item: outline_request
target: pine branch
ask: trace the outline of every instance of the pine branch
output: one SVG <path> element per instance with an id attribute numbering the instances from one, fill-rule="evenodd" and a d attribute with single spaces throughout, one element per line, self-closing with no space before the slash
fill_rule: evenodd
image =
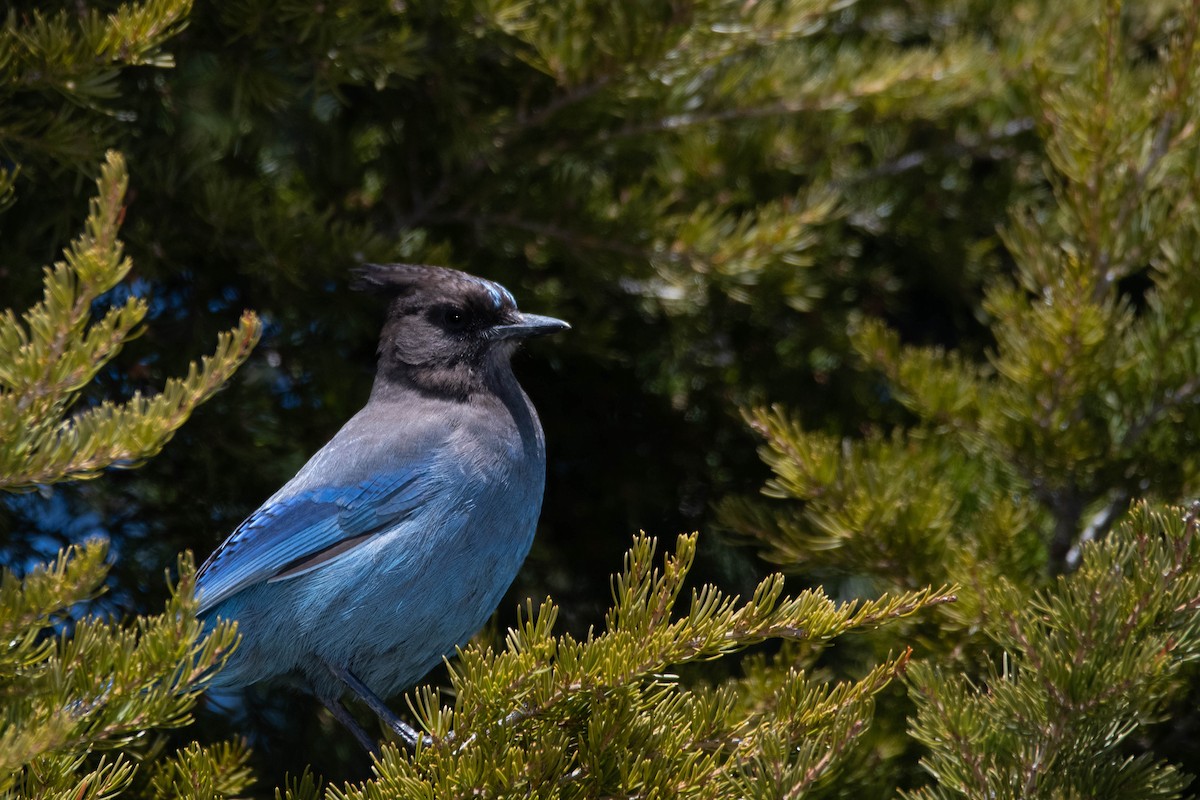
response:
<path id="1" fill-rule="evenodd" d="M 196 407 L 214 394 L 245 360 L 258 340 L 261 328 L 256 316 L 247 311 L 235 330 L 220 335 L 215 353 L 190 366 L 186 377 L 169 379 L 160 394 L 148 398 L 138 394 L 121 405 L 109 401 L 67 417 L 83 389 L 137 332 L 147 308 L 145 301 L 132 297 L 121 306 L 109 310 L 98 322 L 90 322 L 93 303 L 127 275 L 132 265 L 116 236 L 125 211 L 122 204 L 127 184 L 124 163 L 119 155 L 111 153 L 98 182 L 98 196 L 91 201 L 86 230 L 64 253 L 65 259 L 45 271 L 43 300 L 18 318 L 9 309 L 0 319 L 0 489 L 25 489 L 69 479 L 91 478 L 110 467 L 133 467 L 157 453 Z"/>
<path id="2" fill-rule="evenodd" d="M 42 636 L 44 630 L 61 622 L 64 611 L 97 595 L 100 591 L 108 569 L 105 563 L 108 551 L 107 544 L 99 540 L 66 549 L 51 564 L 37 567 L 21 579 L 6 571 L 0 579 L 0 641 L 8 642 L 9 646 L 0 656 L 0 680 L 12 679 L 48 656 L 53 643 Z"/>
<path id="3" fill-rule="evenodd" d="M 409 755 L 387 749 L 375 780 L 329 793 L 335 798 L 378 798 L 399 792 L 429 792 L 438 797 L 467 797 L 478 791 L 552 790 L 574 797 L 649 791 L 651 786 L 711 786 L 714 796 L 736 795 L 747 787 L 776 787 L 772 794 L 799 793 L 832 774 L 869 725 L 873 697 L 906 668 L 909 652 L 881 664 L 860 680 L 829 685 L 795 670 L 786 671 L 767 704 L 741 708 L 735 682 L 713 690 L 682 685 L 672 670 L 684 664 L 721 657 L 773 637 L 821 642 L 849 631 L 868 629 L 953 600 L 947 591 L 926 591 L 836 605 L 817 590 L 785 598 L 780 575 L 765 580 L 745 604 L 708 585 L 694 592 L 685 614 L 676 609 L 695 553 L 695 536 L 679 537 L 675 551 L 654 568 L 654 539 L 636 537 L 621 574 L 613 581 L 614 604 L 606 617 L 606 630 L 580 641 L 551 633 L 558 609 L 547 600 L 535 614 L 530 605 L 518 627 L 510 630 L 502 653 L 476 644 L 464 650 L 451 670 L 456 707 L 442 707 L 435 692 L 425 689 L 410 696 L 410 707 L 432 739 Z"/>
<path id="4" fill-rule="evenodd" d="M 0 152 L 20 166 L 35 154 L 57 162 L 86 163 L 103 151 L 106 130 L 117 112 L 111 106 L 118 93 L 118 79 L 123 69 L 134 66 L 171 67 L 174 59 L 162 48 L 183 29 L 193 0 L 146 0 L 141 3 L 125 3 L 106 16 L 96 9 L 82 9 L 76 14 L 64 9 L 49 14 L 33 8 L 20 14 L 10 9 L 0 29 L 0 140 Z"/>
<path id="5" fill-rule="evenodd" d="M 1008 787 L 1021 787 L 1019 796 L 1047 796 L 1071 791 L 1083 795 L 1177 797 L 1187 780 L 1171 765 L 1120 756 L 1123 743 L 1158 716 L 1158 710 L 1183 688 L 1174 676 L 1200 656 L 1200 508 L 1159 510 L 1142 505 L 1107 540 L 1083 545 L 1080 570 L 1027 601 L 1015 602 L 998 588 L 996 602 L 1006 610 L 991 632 L 1006 652 L 1003 671 L 992 667 L 981 685 L 917 664 L 908 676 L 919 711 L 910 730 L 931 749 L 923 763 L 939 782 L 912 797 L 1015 796 Z"/>
<path id="6" fill-rule="evenodd" d="M 205 800 L 243 795 L 247 787 L 252 786 L 252 773 L 248 765 L 250 753 L 243 742 L 232 742 L 206 748 L 194 743 L 179 751 L 170 758 L 153 764 L 150 780 L 151 797 L 157 800 Z"/>
<path id="7" fill-rule="evenodd" d="M 194 568 L 189 557 L 180 558 L 178 579 L 164 613 L 155 617 L 140 617 L 129 626 L 88 617 L 77 621 L 69 633 L 57 632 L 45 639 L 46 630 L 58 617 L 66 615 L 84 587 L 93 588 L 103 577 L 104 546 L 96 544 L 63 552 L 53 564 L 20 581 L 6 571 L 0 584 L 0 625 L 9 630 L 26 627 L 5 658 L 19 668 L 0 671 L 5 726 L 0 731 L 0 791 L 19 783 L 28 797 L 74 784 L 87 756 L 96 751 L 121 750 L 109 767 L 100 766 L 79 781 L 78 791 L 89 781 L 109 786 L 109 794 L 129 784 L 133 774 L 127 757 L 149 743 L 146 730 L 186 725 L 196 699 L 231 653 L 237 638 L 232 625 L 223 623 L 209 629 L 196 618 L 192 587 Z M 57 607 L 22 613 L 22 604 L 54 605 L 52 595 Z M 230 774 L 227 783 L 242 782 L 244 773 Z"/>

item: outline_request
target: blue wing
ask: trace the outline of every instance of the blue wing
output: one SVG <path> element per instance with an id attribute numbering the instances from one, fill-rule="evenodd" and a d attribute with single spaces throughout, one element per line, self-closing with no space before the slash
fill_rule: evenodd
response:
<path id="1" fill-rule="evenodd" d="M 198 572 L 196 586 L 201 613 L 249 586 L 266 581 L 282 580 L 306 573 L 410 516 L 422 505 L 431 486 L 425 470 L 410 469 L 378 475 L 351 485 L 307 490 L 258 509 L 211 555 Z"/>

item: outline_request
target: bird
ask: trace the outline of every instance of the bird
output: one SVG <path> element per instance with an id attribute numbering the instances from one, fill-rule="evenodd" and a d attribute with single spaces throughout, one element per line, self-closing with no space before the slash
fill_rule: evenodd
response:
<path id="1" fill-rule="evenodd" d="M 536 410 L 513 374 L 510 357 L 524 339 L 570 329 L 564 320 L 519 311 L 514 296 L 498 283 L 446 267 L 412 264 L 368 264 L 355 269 L 351 287 L 384 295 L 389 302 L 379 342 L 376 374 L 367 403 L 297 473 L 235 529 L 198 570 L 195 585 L 199 617 L 210 627 L 220 619 L 236 621 L 241 641 L 211 686 L 233 688 L 278 680 L 309 690 L 370 751 L 376 745 L 342 703 L 347 694 L 356 695 L 410 746 L 417 733 L 390 710 L 383 699 L 411 686 L 486 624 L 530 550 L 543 501 L 546 461 L 544 434 Z"/>

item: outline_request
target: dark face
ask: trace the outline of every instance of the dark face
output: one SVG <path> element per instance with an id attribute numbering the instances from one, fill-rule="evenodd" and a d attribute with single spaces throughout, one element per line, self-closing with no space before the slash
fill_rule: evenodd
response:
<path id="1" fill-rule="evenodd" d="M 495 349 L 507 358 L 512 348 L 504 346 L 504 341 L 491 339 L 489 335 L 496 327 L 517 322 L 519 313 L 512 295 L 498 285 L 482 281 L 459 279 L 441 281 L 424 291 L 420 290 L 393 301 L 381 340 L 381 355 L 400 364 L 418 368 L 455 368 L 463 364 L 481 370 L 489 356 Z"/>
<path id="2" fill-rule="evenodd" d="M 381 379 L 388 383 L 408 385 L 428 392 L 464 398 L 481 389 L 497 390 L 506 379 L 512 381 L 508 360 L 520 339 L 566 329 L 568 324 L 552 318 L 521 314 L 511 293 L 498 284 L 454 270 L 430 266 L 397 264 L 393 265 L 369 265 L 358 270 L 355 286 L 393 296 L 379 346 Z"/>
<path id="3" fill-rule="evenodd" d="M 442 267 L 397 264 L 364 267 L 359 273 L 358 287 L 382 291 L 393 296 L 379 341 L 379 377 L 389 383 L 408 385 L 424 391 L 463 398 L 491 384 L 493 388 L 504 378 L 516 339 L 504 336 L 505 327 L 520 323 L 522 316 L 509 290 L 496 283 Z"/>

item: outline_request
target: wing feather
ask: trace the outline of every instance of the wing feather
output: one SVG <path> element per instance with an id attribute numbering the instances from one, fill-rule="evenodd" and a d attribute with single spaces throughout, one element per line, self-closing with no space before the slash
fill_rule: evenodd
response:
<path id="1" fill-rule="evenodd" d="M 196 585 L 200 611 L 204 612 L 239 591 L 262 582 L 290 579 L 321 567 L 412 515 L 426 501 L 431 482 L 426 469 L 407 469 L 377 475 L 351 485 L 307 490 L 259 508 L 211 555 L 198 572 Z"/>

